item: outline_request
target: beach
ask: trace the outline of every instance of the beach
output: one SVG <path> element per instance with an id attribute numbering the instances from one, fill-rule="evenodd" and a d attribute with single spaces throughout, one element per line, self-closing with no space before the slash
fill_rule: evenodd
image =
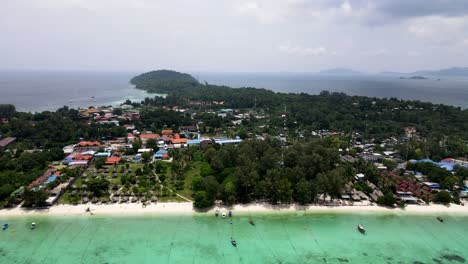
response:
<path id="1" fill-rule="evenodd" d="M 183 203 L 161 203 L 151 204 L 144 206 L 140 203 L 106 204 L 55 205 L 45 209 L 25 209 L 21 208 L 5 209 L 0 210 L 0 217 L 17 216 L 65 216 L 96 215 L 182 215 L 209 214 L 213 214 L 217 210 L 221 212 L 227 212 L 230 210 L 236 214 L 287 213 L 299 212 L 314 213 L 384 213 L 407 214 L 468 214 L 468 207 L 454 204 L 447 205 L 439 205 L 433 204 L 424 206 L 420 205 L 409 205 L 404 208 L 391 208 L 374 205 L 358 206 L 319 206 L 315 205 L 307 206 L 292 205 L 286 206 L 277 206 L 261 203 L 255 203 L 243 205 L 235 205 L 231 207 L 218 206 L 206 211 L 195 211 L 191 203 L 185 202 Z M 91 213 L 86 212 L 88 207 Z"/>

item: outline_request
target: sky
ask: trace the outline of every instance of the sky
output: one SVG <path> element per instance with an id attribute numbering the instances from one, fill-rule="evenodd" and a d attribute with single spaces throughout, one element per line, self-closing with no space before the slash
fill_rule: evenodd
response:
<path id="1" fill-rule="evenodd" d="M 5 0 L 0 2 L 0 69 L 56 70 L 111 71 L 142 71 L 158 69 L 172 69 L 180 71 L 197 72 L 313 72 L 325 69 L 343 67 L 368 72 L 393 71 L 410 71 L 468 65 L 468 0 L 206 0 L 200 1 L 182 0 Z"/>

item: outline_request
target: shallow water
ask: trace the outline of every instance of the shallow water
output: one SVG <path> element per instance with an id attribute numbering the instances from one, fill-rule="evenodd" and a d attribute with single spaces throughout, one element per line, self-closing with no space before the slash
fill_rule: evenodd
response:
<path id="1" fill-rule="evenodd" d="M 468 263 L 468 216 L 444 216 L 446 222 L 440 223 L 432 216 L 412 216 L 373 214 L 275 214 L 255 215 L 256 226 L 251 226 L 248 221 L 249 216 L 234 216 L 230 225 L 231 219 L 220 219 L 210 215 L 182 216 L 101 216 L 21 218 L 0 219 L 2 223 L 8 221 L 11 227 L 0 233 L 0 263 L 260 263 Z M 358 222 L 366 227 L 367 232 L 364 236 L 355 229 Z M 231 235 L 237 240 L 239 246 L 233 247 L 230 242 Z M 29 225 L 34 220 L 39 226 L 34 230 L 30 230 Z"/>

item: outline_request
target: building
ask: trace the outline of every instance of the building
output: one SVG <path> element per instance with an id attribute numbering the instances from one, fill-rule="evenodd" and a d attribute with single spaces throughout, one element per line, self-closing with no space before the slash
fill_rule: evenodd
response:
<path id="1" fill-rule="evenodd" d="M 168 150 L 158 150 L 154 155 L 154 159 L 157 160 L 165 160 L 169 159 L 169 155 L 167 151 Z"/>
<path id="2" fill-rule="evenodd" d="M 6 137 L 8 138 L 1 139 L 0 142 L 0 150 L 4 150 L 7 146 L 17 140 L 16 139 L 15 137 Z"/>
<path id="3" fill-rule="evenodd" d="M 140 138 L 143 143 L 145 143 L 150 139 L 156 140 L 160 138 L 160 135 L 152 133 L 148 133 L 146 134 L 142 134 L 141 133 Z"/>
<path id="4" fill-rule="evenodd" d="M 108 157 L 105 162 L 106 165 L 113 165 L 118 164 L 121 160 L 121 158 L 119 157 L 111 156 L 113 157 Z"/>

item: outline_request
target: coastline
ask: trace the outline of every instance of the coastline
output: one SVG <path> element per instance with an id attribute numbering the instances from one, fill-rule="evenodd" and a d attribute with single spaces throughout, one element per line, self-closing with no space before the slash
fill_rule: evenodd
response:
<path id="1" fill-rule="evenodd" d="M 315 205 L 307 206 L 292 205 L 286 206 L 277 206 L 261 203 L 255 203 L 230 207 L 216 206 L 208 210 L 202 211 L 197 211 L 193 209 L 192 203 L 163 203 L 151 204 L 144 207 L 139 203 L 130 203 L 128 204 L 104 204 L 56 205 L 46 209 L 27 209 L 17 208 L 0 210 L 0 217 L 26 217 L 49 216 L 80 216 L 103 215 L 126 216 L 151 215 L 149 216 L 164 215 L 212 215 L 217 209 L 221 212 L 227 212 L 232 209 L 233 214 L 246 215 L 257 214 L 268 214 L 303 213 L 307 214 L 322 213 L 343 213 L 352 214 L 356 213 L 373 214 L 385 213 L 390 214 L 416 214 L 425 215 L 448 214 L 464 214 L 468 215 L 468 207 L 454 204 L 450 204 L 449 206 L 432 204 L 427 206 L 413 205 L 408 205 L 404 209 L 398 208 L 389 208 L 375 205 L 361 206 L 319 206 Z M 91 213 L 85 211 L 90 207 Z"/>

